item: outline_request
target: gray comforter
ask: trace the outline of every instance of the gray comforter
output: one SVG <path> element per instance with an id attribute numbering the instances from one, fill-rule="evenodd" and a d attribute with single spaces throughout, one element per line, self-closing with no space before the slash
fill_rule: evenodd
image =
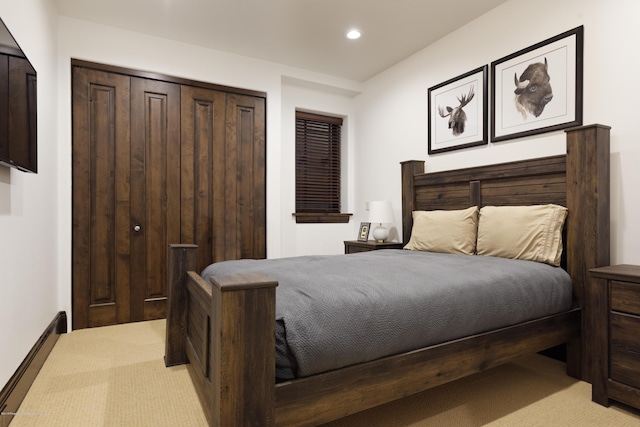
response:
<path id="1" fill-rule="evenodd" d="M 310 256 L 265 260 L 247 260 L 229 261 L 212 264 L 202 272 L 203 277 L 255 272 L 264 273 L 278 281 L 276 311 L 279 349 L 276 362 L 282 367 L 291 366 L 297 376 L 306 376 L 403 352 L 556 313 L 570 308 L 572 299 L 571 279 L 564 270 L 541 263 L 471 255 L 456 255 L 400 250 L 382 250 L 348 255 Z M 282 349 L 286 338 L 287 349 Z"/>

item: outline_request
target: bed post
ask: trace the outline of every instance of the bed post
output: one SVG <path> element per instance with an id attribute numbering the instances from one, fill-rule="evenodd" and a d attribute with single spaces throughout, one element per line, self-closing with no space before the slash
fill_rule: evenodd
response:
<path id="1" fill-rule="evenodd" d="M 412 218 L 412 213 L 415 209 L 416 201 L 415 202 L 414 183 L 414 177 L 415 175 L 424 173 L 425 162 L 418 160 L 407 161 L 401 162 L 402 184 L 402 213 L 403 243 L 407 244 L 410 239 L 413 219 Z"/>
<path id="2" fill-rule="evenodd" d="M 581 351 L 593 348 L 595 339 L 593 335 L 595 318 L 591 313 L 600 305 L 607 303 L 593 297 L 593 284 L 588 272 L 590 268 L 609 265 L 610 259 L 610 139 L 609 135 L 610 127 L 596 124 L 566 130 L 567 154 L 566 158 L 568 223 L 567 234 L 567 269 L 573 281 L 574 289 L 574 299 L 582 310 L 581 343 L 576 340 L 569 343 L 567 349 L 567 368 L 568 374 L 592 383 L 594 363 L 592 351 Z"/>
<path id="3" fill-rule="evenodd" d="M 197 262 L 197 245 L 187 244 L 169 244 L 167 280 L 168 284 L 167 293 L 166 328 L 165 357 L 165 367 L 187 363 L 186 348 L 186 323 L 187 307 L 186 298 L 187 292 L 186 287 L 187 271 L 195 270 Z"/>
<path id="4" fill-rule="evenodd" d="M 257 274 L 216 277 L 211 279 L 212 284 L 213 310 L 211 320 L 210 342 L 211 356 L 211 381 L 213 396 L 210 425 L 219 427 L 234 426 L 252 426 L 269 427 L 275 425 L 275 303 L 277 282 L 263 275 Z"/>

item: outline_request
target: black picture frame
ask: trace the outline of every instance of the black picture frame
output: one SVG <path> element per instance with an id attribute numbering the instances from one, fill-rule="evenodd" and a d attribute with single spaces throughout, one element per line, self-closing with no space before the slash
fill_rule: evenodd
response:
<path id="1" fill-rule="evenodd" d="M 368 240 L 369 233 L 370 229 L 370 222 L 361 222 L 360 225 L 357 240 L 361 242 L 367 242 Z"/>
<path id="2" fill-rule="evenodd" d="M 582 125 L 583 113 L 583 63 L 584 27 L 580 26 L 528 47 L 491 63 L 492 88 L 491 105 L 491 141 L 496 142 L 554 131 Z"/>
<path id="3" fill-rule="evenodd" d="M 439 84 L 428 89 L 428 154 L 436 154 L 476 146 L 488 144 L 487 118 L 488 114 L 488 64 Z"/>

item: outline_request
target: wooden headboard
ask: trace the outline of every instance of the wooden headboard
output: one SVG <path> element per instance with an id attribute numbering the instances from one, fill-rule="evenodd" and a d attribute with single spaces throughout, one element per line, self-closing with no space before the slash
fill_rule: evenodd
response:
<path id="1" fill-rule="evenodd" d="M 610 179 L 609 165 L 610 149 L 609 135 L 610 127 L 596 124 L 566 130 L 566 155 L 548 157 L 434 173 L 424 173 L 424 161 L 408 161 L 402 163 L 403 243 L 408 243 L 412 227 L 412 212 L 416 210 L 461 209 L 471 206 L 502 205 L 559 204 L 568 208 L 564 237 L 563 266 L 572 278 L 574 289 L 574 304 L 583 310 L 583 345 L 589 345 L 593 320 L 589 314 L 591 305 L 599 303 L 590 298 L 590 281 L 588 270 L 594 267 L 609 265 L 610 251 L 609 183 Z M 592 365 L 589 352 L 583 352 L 583 368 L 589 379 Z"/>

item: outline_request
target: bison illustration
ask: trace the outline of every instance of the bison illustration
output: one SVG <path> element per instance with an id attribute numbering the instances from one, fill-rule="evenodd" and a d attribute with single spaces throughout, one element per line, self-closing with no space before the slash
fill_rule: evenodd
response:
<path id="1" fill-rule="evenodd" d="M 524 119 L 527 119 L 529 113 L 538 118 L 541 115 L 546 105 L 552 100 L 553 96 L 548 69 L 547 59 L 545 57 L 544 64 L 541 62 L 529 64 L 518 80 L 517 73 L 514 74 L 514 80 L 516 88 L 514 92 L 515 96 L 516 107 Z"/>

